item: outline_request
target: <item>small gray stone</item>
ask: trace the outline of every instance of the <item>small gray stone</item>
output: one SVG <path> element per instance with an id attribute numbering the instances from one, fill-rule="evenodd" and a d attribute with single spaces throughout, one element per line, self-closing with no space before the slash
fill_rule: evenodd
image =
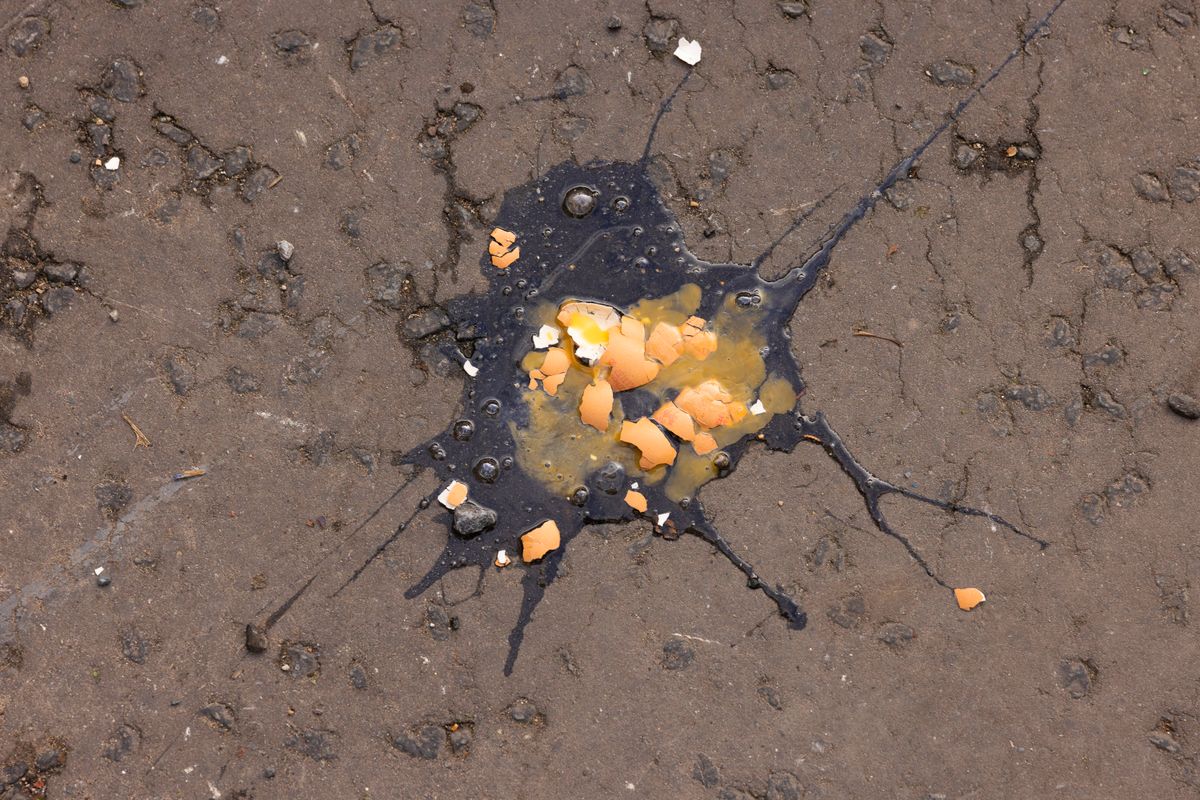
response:
<path id="1" fill-rule="evenodd" d="M 333 747 L 336 734 L 332 731 L 320 729 L 306 729 L 297 732 L 284 742 L 284 746 L 301 754 L 306 757 L 319 762 L 331 761 L 338 758 Z"/>
<path id="2" fill-rule="evenodd" d="M 74 299 L 75 293 L 72 289 L 65 287 L 59 287 L 47 291 L 40 296 L 40 303 L 44 311 L 48 314 L 52 315 L 60 312 L 66 309 Z"/>
<path id="3" fill-rule="evenodd" d="M 1167 399 L 1167 403 L 1170 409 L 1180 416 L 1191 420 L 1200 419 L 1200 400 L 1189 394 L 1180 392 L 1169 395 Z"/>
<path id="4" fill-rule="evenodd" d="M 368 679 L 365 669 L 359 664 L 355 664 L 350 668 L 349 676 L 350 682 L 352 687 L 357 690 L 365 690 L 368 685 Z"/>
<path id="5" fill-rule="evenodd" d="M 1188 166 L 1179 166 L 1172 171 L 1169 181 L 1172 194 L 1185 202 L 1191 203 L 1200 197 L 1200 169 Z"/>
<path id="6" fill-rule="evenodd" d="M 394 747 L 409 756 L 425 760 L 436 760 L 445 735 L 441 727 L 432 724 L 428 724 L 406 735 L 398 735 L 393 741 Z"/>
<path id="7" fill-rule="evenodd" d="M 706 755 L 702 753 L 696 755 L 696 762 L 691 776 L 704 787 L 709 788 L 717 786 L 720 781 L 720 773 L 715 763 Z"/>
<path id="8" fill-rule="evenodd" d="M 471 538 L 486 530 L 493 528 L 498 519 L 497 512 L 468 499 L 454 509 L 453 518 L 453 531 L 462 538 Z"/>
<path id="9" fill-rule="evenodd" d="M 1130 259 L 1135 272 L 1144 278 L 1149 280 L 1158 273 L 1162 265 L 1150 249 L 1146 247 L 1139 247 L 1130 253 Z"/>
<path id="10" fill-rule="evenodd" d="M 121 724 L 106 743 L 101 754 L 107 759 L 116 763 L 120 762 L 140 748 L 141 740 L 141 733 L 136 727 L 126 724 Z M 44 771 L 41 766 L 39 762 L 39 771 Z"/>
<path id="11" fill-rule="evenodd" d="M 1115 399 L 1111 393 L 1106 390 L 1100 390 L 1093 393 L 1091 400 L 1094 407 L 1107 413 L 1115 419 L 1126 419 L 1128 415 L 1124 405 Z"/>
<path id="12" fill-rule="evenodd" d="M 525 698 L 519 698 L 510 705 L 508 709 L 508 716 L 515 722 L 523 724 L 529 724 L 535 722 L 539 715 L 536 705 L 531 701 Z"/>
<path id="13" fill-rule="evenodd" d="M 245 644 L 246 650 L 252 653 L 262 653 L 266 651 L 269 645 L 269 641 L 264 631 L 254 624 L 247 624 L 245 631 Z"/>
<path id="14" fill-rule="evenodd" d="M 856 595 L 848 598 L 839 605 L 828 608 L 827 615 L 833 622 L 841 627 L 848 629 L 855 628 L 866 615 L 865 602 L 861 596 Z"/>
<path id="15" fill-rule="evenodd" d="M 1141 496 L 1148 492 L 1150 487 L 1147 481 L 1141 476 L 1132 472 L 1127 472 L 1107 487 L 1104 492 L 1107 503 L 1111 508 L 1123 508 L 1131 506 Z"/>
<path id="16" fill-rule="evenodd" d="M 28 131 L 32 131 L 42 124 L 46 118 L 46 114 L 41 108 L 36 105 L 31 104 L 26 107 L 26 111 L 22 118 L 22 126 Z"/>
<path id="17" fill-rule="evenodd" d="M 219 12 L 213 7 L 200 5 L 194 8 L 191 17 L 193 22 L 199 25 L 209 32 L 215 31 L 219 24 L 220 20 Z"/>
<path id="18" fill-rule="evenodd" d="M 50 22 L 46 18 L 38 16 L 26 16 L 14 25 L 8 37 L 8 50 L 16 56 L 23 56 L 36 49 L 44 38 L 48 36 L 51 30 Z"/>
<path id="19" fill-rule="evenodd" d="M 253 374 L 238 367 L 231 367 L 227 370 L 226 377 L 227 384 L 236 394 L 246 394 L 258 392 L 261 388 L 261 382 L 259 378 Z"/>
<path id="20" fill-rule="evenodd" d="M 261 193 L 275 184 L 280 175 L 275 170 L 267 166 L 261 166 L 247 177 L 242 187 L 241 193 L 242 199 L 246 202 L 253 202 Z"/>
<path id="21" fill-rule="evenodd" d="M 455 723 L 449 731 L 447 737 L 451 747 L 452 752 L 458 755 L 468 755 L 473 739 L 473 726 L 463 723 Z"/>
<path id="22" fill-rule="evenodd" d="M 974 81 L 975 72 L 973 68 L 948 59 L 943 59 L 932 64 L 927 68 L 926 72 L 931 81 L 939 86 L 950 86 L 963 87 L 970 86 Z"/>
<path id="23" fill-rule="evenodd" d="M 281 670 L 295 678 L 303 678 L 314 677 L 319 674 L 321 666 L 319 649 L 317 645 L 305 642 L 284 642 L 281 647 L 280 664 Z"/>
<path id="24" fill-rule="evenodd" d="M 213 703 L 200 709 L 199 713 L 206 718 L 218 729 L 226 732 L 232 730 L 235 723 L 235 716 L 231 708 L 227 705 L 223 703 Z"/>
<path id="25" fill-rule="evenodd" d="M 643 29 L 643 37 L 647 47 L 652 53 L 661 55 L 671 52 L 675 46 L 675 40 L 678 34 L 679 24 L 678 20 L 672 17 L 662 17 L 652 16 Z"/>
<path id="26" fill-rule="evenodd" d="M 14 270 L 11 274 L 14 285 L 18 289 L 24 289 L 33 284 L 37 277 L 37 273 L 33 270 Z"/>
<path id="27" fill-rule="evenodd" d="M 1193 17 L 1184 10 L 1168 4 L 1163 10 L 1163 16 L 1182 29 L 1190 28 L 1194 23 Z"/>
<path id="28" fill-rule="evenodd" d="M 1081 502 L 1081 511 L 1084 517 L 1094 525 L 1098 525 L 1104 521 L 1106 506 L 1104 496 L 1092 493 L 1085 496 Z"/>
<path id="29" fill-rule="evenodd" d="M 552 96 L 560 100 L 585 94 L 590 84 L 590 80 L 586 72 L 581 68 L 575 65 L 569 65 L 557 75 L 553 88 Z"/>
<path id="30" fill-rule="evenodd" d="M 1073 699 L 1080 699 L 1088 695 L 1092 691 L 1094 681 L 1093 672 L 1088 663 L 1080 660 L 1071 659 L 1062 661 L 1058 670 L 1060 684 Z"/>
<path id="31" fill-rule="evenodd" d="M 769 90 L 778 90 L 783 89 L 795 82 L 796 76 L 792 71 L 784 69 L 769 69 L 766 74 L 766 85 Z"/>
<path id="32" fill-rule="evenodd" d="M 381 262 L 368 268 L 366 274 L 369 295 L 372 300 L 398 310 L 413 299 L 415 288 L 411 275 L 411 267 L 407 265 Z M 429 333 L 423 333 L 410 338 L 421 338 Z M 408 333 L 408 321 L 404 327 Z"/>
<path id="33" fill-rule="evenodd" d="M 862 35 L 859 40 L 861 55 L 874 66 L 881 66 L 887 61 L 892 50 L 892 43 L 879 32 L 872 32 Z"/>
<path id="34" fill-rule="evenodd" d="M 1171 278 L 1176 280 L 1186 274 L 1192 274 L 1196 272 L 1196 264 L 1187 254 L 1177 251 L 1169 255 L 1163 262 L 1163 268 L 1166 274 Z"/>
<path id="35" fill-rule="evenodd" d="M 175 393 L 180 396 L 186 396 L 195 383 L 195 373 L 183 358 L 178 356 L 167 356 L 162 363 L 164 369 Z"/>
<path id="36" fill-rule="evenodd" d="M 911 627 L 902 623 L 884 623 L 880 628 L 877 637 L 879 641 L 894 649 L 901 649 L 909 645 L 915 637 L 915 632 Z"/>
<path id="37" fill-rule="evenodd" d="M 495 10 L 489 5 L 471 2 L 464 7 L 463 20 L 464 27 L 474 36 L 478 38 L 487 38 L 493 34 L 495 23 Z"/>
<path id="38" fill-rule="evenodd" d="M 779 8 L 784 16 L 790 19 L 796 19 L 809 16 L 810 12 L 809 6 L 807 0 L 800 2 L 779 2 Z"/>
<path id="39" fill-rule="evenodd" d="M 979 148 L 966 144 L 960 144 L 955 152 L 955 163 L 958 168 L 965 170 L 970 168 L 977 160 L 981 152 Z"/>
<path id="40" fill-rule="evenodd" d="M 292 29 L 279 32 L 272 37 L 274 46 L 278 54 L 288 63 L 301 64 L 308 62 L 314 49 L 314 43 L 311 37 L 301 30 Z"/>
<path id="41" fill-rule="evenodd" d="M 410 316 L 403 324 L 403 332 L 408 339 L 420 339 L 446 329 L 450 324 L 450 318 L 441 308 L 431 307 L 422 310 Z"/>
<path id="42" fill-rule="evenodd" d="M 224 164 L 224 170 L 227 176 L 235 177 L 241 174 L 249 164 L 251 157 L 251 150 L 247 147 L 239 145 L 233 148 L 222 156 Z"/>
<path id="43" fill-rule="evenodd" d="M 198 144 L 194 144 L 188 148 L 186 155 L 186 162 L 187 168 L 194 180 L 204 180 L 212 176 L 223 166 L 223 162 L 206 148 Z"/>
<path id="44" fill-rule="evenodd" d="M 133 61 L 126 59 L 116 59 L 109 65 L 101 79 L 100 90 L 113 99 L 126 103 L 135 101 L 142 93 L 141 71 Z"/>
<path id="45" fill-rule="evenodd" d="M 805 795 L 806 790 L 794 774 L 788 772 L 771 772 L 769 776 L 766 794 L 766 800 L 801 800 Z"/>
<path id="46" fill-rule="evenodd" d="M 326 164 L 335 171 L 341 170 L 351 165 L 361 148 L 362 138 L 356 133 L 350 133 L 337 141 L 329 147 L 326 159 Z"/>
<path id="47" fill-rule="evenodd" d="M 350 60 L 350 66 L 352 70 L 357 71 L 398 47 L 402 41 L 402 31 L 393 25 L 388 24 L 371 31 L 359 34 L 351 45 Z"/>
<path id="48" fill-rule="evenodd" d="M 661 664 L 665 670 L 676 671 L 684 669 L 691 665 L 695 658 L 694 649 L 683 639 L 674 638 L 667 641 L 662 648 L 663 654 Z"/>
<path id="49" fill-rule="evenodd" d="M 1154 731 L 1148 737 L 1151 744 L 1161 750 L 1171 754 L 1176 754 L 1180 752 L 1181 748 L 1177 740 L 1168 732 L 1158 731 Z"/>
<path id="50" fill-rule="evenodd" d="M 776 710 L 783 710 L 783 705 L 781 697 L 777 688 L 773 686 L 768 685 L 758 687 L 756 693 L 771 707 Z"/>
<path id="51" fill-rule="evenodd" d="M 1140 173 L 1133 178 L 1133 186 L 1138 195 L 1147 200 L 1154 202 L 1166 202 L 1170 200 L 1170 195 L 1166 187 L 1158 177 L 1151 173 Z"/>
<path id="52" fill-rule="evenodd" d="M 149 652 L 149 644 L 138 630 L 134 628 L 128 628 L 121 633 L 121 648 L 123 656 L 132 663 L 140 665 L 144 664 Z"/>

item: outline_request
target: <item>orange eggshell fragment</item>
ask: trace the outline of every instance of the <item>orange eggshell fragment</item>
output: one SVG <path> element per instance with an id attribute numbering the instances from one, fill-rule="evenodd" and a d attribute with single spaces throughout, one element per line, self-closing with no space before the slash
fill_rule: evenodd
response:
<path id="1" fill-rule="evenodd" d="M 683 354 L 683 343 L 682 336 L 678 328 L 659 321 L 654 328 L 647 341 L 645 349 L 648 355 L 665 366 L 669 366 Z"/>
<path id="2" fill-rule="evenodd" d="M 543 373 L 547 375 L 562 374 L 566 372 L 570 364 L 570 361 L 566 351 L 562 348 L 556 347 L 551 347 L 546 351 L 546 355 L 540 368 Z"/>
<path id="3" fill-rule="evenodd" d="M 960 609 L 964 611 L 970 611 L 986 600 L 984 593 L 976 588 L 970 587 L 968 588 L 958 588 L 954 589 L 954 593 L 956 601 Z"/>
<path id="4" fill-rule="evenodd" d="M 668 401 L 652 415 L 652 419 L 660 424 L 667 430 L 685 441 L 692 441 L 696 435 L 694 420 L 685 412 L 680 409 L 675 403 Z"/>
<path id="5" fill-rule="evenodd" d="M 694 316 L 687 319 L 680 329 L 684 351 L 697 360 L 704 360 L 717 348 L 717 341 L 715 333 L 704 330 L 705 320 Z"/>
<path id="6" fill-rule="evenodd" d="M 501 256 L 507 251 L 508 247 L 493 240 L 489 242 L 489 254 L 492 256 Z"/>
<path id="7" fill-rule="evenodd" d="M 621 317 L 620 326 L 621 333 L 628 338 L 644 342 L 646 337 L 645 330 L 645 326 L 638 320 L 630 316 Z"/>
<path id="8" fill-rule="evenodd" d="M 717 444 L 713 436 L 707 432 L 699 432 L 696 436 L 693 442 L 693 448 L 698 455 L 704 455 L 711 452 L 717 448 Z"/>
<path id="9" fill-rule="evenodd" d="M 536 561 L 560 547 L 561 537 L 559 529 L 555 521 L 547 520 L 521 536 L 522 548 L 522 558 L 527 564 Z"/>
<path id="10" fill-rule="evenodd" d="M 610 331 L 607 348 L 598 363 L 606 365 L 611 368 L 608 380 L 614 391 L 623 391 L 644 385 L 652 381 L 657 375 L 660 367 L 658 363 L 645 358 L 645 344 L 642 337 L 626 335 L 627 327 L 623 323 L 621 329 Z M 637 332 L 633 326 L 628 326 L 629 332 Z"/>
<path id="11" fill-rule="evenodd" d="M 565 374 L 557 374 L 553 375 L 548 375 L 543 381 L 543 388 L 548 395 L 552 396 L 556 396 L 558 389 L 565 380 Z"/>
<path id="12" fill-rule="evenodd" d="M 501 269 L 506 269 L 520 257 L 520 247 L 516 247 L 499 256 L 493 255 L 491 260 L 494 266 Z"/>
<path id="13" fill-rule="evenodd" d="M 648 502 L 645 496 L 641 493 L 632 489 L 627 491 L 624 499 L 627 505 L 642 513 L 646 512 L 648 507 Z"/>
<path id="14" fill-rule="evenodd" d="M 454 480 L 438 495 L 439 502 L 449 509 L 454 510 L 467 499 L 468 493 L 468 486 L 460 481 Z"/>
<path id="15" fill-rule="evenodd" d="M 602 432 L 607 431 L 613 404 L 613 390 L 610 384 L 605 379 L 600 379 L 585 387 L 581 399 L 579 408 L 582 421 Z"/>
<path id="16" fill-rule="evenodd" d="M 512 246 L 516 240 L 516 234 L 497 227 L 490 232 L 490 237 L 506 249 Z"/>
<path id="17" fill-rule="evenodd" d="M 546 352 L 541 367 L 530 370 L 530 389 L 536 389 L 538 379 L 543 381 L 543 387 L 547 393 L 553 396 L 565 378 L 565 374 L 570 366 L 570 359 L 565 350 L 558 347 L 551 347 Z"/>
<path id="18" fill-rule="evenodd" d="M 695 387 L 688 387 L 682 390 L 675 399 L 675 404 L 692 417 L 704 428 L 713 428 L 728 424 L 733 420 L 729 406 L 731 397 L 716 380 L 708 380 Z"/>
<path id="19" fill-rule="evenodd" d="M 563 328 L 569 327 L 576 314 L 592 318 L 603 331 L 620 325 L 620 315 L 617 310 L 604 304 L 581 301 L 571 301 L 561 305 L 556 319 Z"/>
<path id="20" fill-rule="evenodd" d="M 643 417 L 634 422 L 623 421 L 619 435 L 619 440 L 637 448 L 641 452 L 640 466 L 644 469 L 651 469 L 657 466 L 674 464 L 677 452 L 666 436 L 649 418 Z"/>

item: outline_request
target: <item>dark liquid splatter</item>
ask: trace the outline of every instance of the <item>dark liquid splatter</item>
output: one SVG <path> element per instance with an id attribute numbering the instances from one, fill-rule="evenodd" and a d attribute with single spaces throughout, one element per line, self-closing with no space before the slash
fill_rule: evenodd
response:
<path id="1" fill-rule="evenodd" d="M 804 262 L 776 281 L 764 281 L 756 267 L 812 212 L 812 208 L 750 265 L 704 263 L 689 253 L 676 220 L 662 202 L 646 170 L 655 129 L 686 77 L 659 110 L 644 157 L 636 163 L 559 164 L 537 179 L 506 193 L 495 225 L 517 234 L 522 255 L 506 269 L 496 269 L 485 254 L 481 265 L 490 282 L 485 293 L 457 298 L 448 305 L 456 344 L 446 346 L 460 362 L 468 361 L 479 373 L 466 383 L 460 413 L 444 434 L 411 450 L 400 461 L 435 472 L 443 485 L 454 479 L 468 484 L 470 505 L 446 514 L 451 530 L 446 547 L 424 577 L 406 591 L 406 598 L 419 596 L 450 571 L 467 567 L 488 570 L 500 549 L 517 552 L 521 534 L 552 518 L 561 530 L 561 545 L 524 569 L 522 606 L 511 634 L 505 672 L 511 673 L 534 609 L 558 574 L 564 552 L 584 527 L 592 523 L 628 521 L 669 511 L 669 519 L 655 528 L 666 539 L 690 532 L 711 544 L 747 577 L 748 586 L 770 597 L 793 629 L 804 628 L 807 618 L 795 601 L 757 572 L 711 524 L 698 497 L 678 495 L 679 482 L 647 480 L 646 475 L 616 460 L 595 464 L 577 476 L 547 475 L 521 441 L 546 408 L 535 409 L 521 363 L 539 326 L 536 311 L 574 300 L 597 301 L 626 313 L 641 303 L 699 286 L 698 316 L 753 332 L 765 370 L 764 379 L 785 383 L 796 400 L 792 408 L 767 415 L 755 429 L 707 456 L 693 486 L 731 474 L 752 442 L 785 453 L 806 439 L 820 445 L 854 481 L 878 529 L 897 540 L 937 585 L 949 589 L 911 542 L 882 516 L 880 498 L 893 493 L 955 513 L 983 517 L 1043 547 L 1047 544 L 991 513 L 918 494 L 875 477 L 857 461 L 821 413 L 806 415 L 800 404 L 805 386 L 791 351 L 787 323 L 828 264 L 834 248 L 964 110 L 1049 21 L 1065 0 L 1058 0 L 1002 64 L 960 102 L 943 123 L 834 226 Z M 658 400 L 637 390 L 620 393 L 621 406 L 627 419 L 651 415 Z M 407 526 L 411 516 L 337 590 L 344 591 Z M 649 513 L 638 512 L 624 500 L 634 483 L 647 502 Z M 311 583 L 311 579 L 267 620 L 272 625 Z M 577 484 L 566 488 L 555 483 L 573 478 Z M 582 428 L 577 415 L 566 420 Z"/>

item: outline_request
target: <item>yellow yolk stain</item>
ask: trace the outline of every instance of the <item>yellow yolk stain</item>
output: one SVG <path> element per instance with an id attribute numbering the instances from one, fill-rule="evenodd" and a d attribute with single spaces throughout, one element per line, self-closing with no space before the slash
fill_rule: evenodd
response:
<path id="1" fill-rule="evenodd" d="M 510 424 L 523 469 L 564 497 L 611 460 L 621 465 L 632 478 L 652 486 L 664 481 L 666 496 L 674 501 L 693 496 L 700 486 L 719 475 L 714 461 L 720 449 L 761 431 L 776 414 L 791 412 L 797 396 L 785 377 L 768 375 L 762 352 L 766 344 L 765 334 L 756 328 L 766 311 L 759 307 L 739 307 L 730 295 L 709 320 L 696 316 L 703 299 L 700 287 L 689 283 L 673 294 L 639 301 L 625 312 L 603 304 L 577 300 L 531 309 L 533 319 L 563 331 L 557 353 L 527 352 L 520 365 L 529 376 L 527 425 Z M 634 389 L 650 393 L 658 402 L 653 416 L 627 420 L 621 405 L 622 392 Z M 748 410 L 757 400 L 766 412 L 755 414 Z"/>

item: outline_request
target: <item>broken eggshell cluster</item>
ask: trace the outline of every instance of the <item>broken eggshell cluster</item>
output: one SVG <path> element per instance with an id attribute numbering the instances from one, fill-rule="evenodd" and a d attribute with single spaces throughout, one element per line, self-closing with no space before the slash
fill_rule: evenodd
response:
<path id="1" fill-rule="evenodd" d="M 559 532 L 557 546 L 530 557 L 521 628 L 573 537 L 588 523 L 651 517 L 669 537 L 707 522 L 696 494 L 705 482 L 730 473 L 751 441 L 788 450 L 800 439 L 792 413 L 803 386 L 788 344 L 787 324 L 799 296 L 789 284 L 764 282 L 750 266 L 701 262 L 686 250 L 678 224 L 662 203 L 642 163 L 559 164 L 539 178 L 506 193 L 482 258 L 488 289 L 451 300 L 445 308 L 454 326 L 452 342 L 475 375 L 465 385 L 461 415 L 442 435 L 406 454 L 402 461 L 434 470 L 444 487 L 456 480 L 467 487 L 467 514 L 456 508 L 445 550 L 426 576 L 408 591 L 415 597 L 453 568 L 497 565 L 499 551 L 526 553 L 521 537 L 553 521 Z"/>
<path id="2" fill-rule="evenodd" d="M 485 291 L 452 299 L 445 307 L 455 330 L 444 346 L 459 348 L 472 376 L 464 388 L 461 417 L 440 436 L 406 454 L 402 461 L 434 470 L 444 485 L 454 480 L 468 488 L 457 507 L 443 554 L 407 595 L 417 596 L 454 568 L 500 566 L 519 542 L 525 569 L 523 608 L 510 638 L 509 670 L 533 609 L 555 577 L 565 548 L 586 524 L 651 517 L 668 539 L 688 530 L 715 535 L 696 494 L 705 483 L 731 473 L 751 443 L 790 451 L 801 438 L 796 413 L 804 385 L 789 345 L 789 321 L 806 288 L 794 278 L 768 283 L 749 265 L 705 263 L 688 252 L 676 221 L 660 200 L 643 163 L 601 162 L 581 166 L 567 162 L 505 195 L 481 265 L 489 282 Z"/>

